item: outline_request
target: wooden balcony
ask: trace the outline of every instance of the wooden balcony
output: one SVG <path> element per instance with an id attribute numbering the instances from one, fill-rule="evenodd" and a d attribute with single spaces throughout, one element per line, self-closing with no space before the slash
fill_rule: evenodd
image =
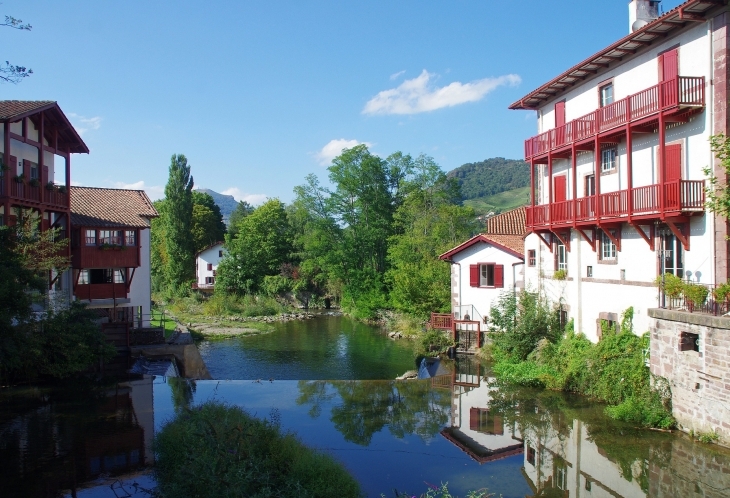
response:
<path id="1" fill-rule="evenodd" d="M 119 299 L 127 299 L 127 284 L 123 283 L 103 283 L 101 284 L 82 284 L 76 285 L 74 293 L 77 299 L 84 300 Z"/>
<path id="2" fill-rule="evenodd" d="M 662 186 L 657 184 L 612 192 L 549 204 L 527 207 L 526 218 L 527 227 L 531 229 L 546 229 L 576 225 L 623 222 L 633 219 L 657 219 L 663 216 L 677 216 L 689 213 L 704 211 L 705 198 L 704 181 L 679 180 L 667 183 Z"/>
<path id="3" fill-rule="evenodd" d="M 69 206 L 69 196 L 67 191 L 61 192 L 56 189 L 50 190 L 42 185 L 35 186 L 31 185 L 27 182 L 18 182 L 13 179 L 8 180 L 4 175 L 0 180 L 0 201 L 5 197 L 6 187 L 5 182 L 9 181 L 10 193 L 9 198 L 12 203 L 27 204 L 36 207 L 45 207 L 48 209 L 68 210 Z"/>
<path id="4" fill-rule="evenodd" d="M 435 313 L 431 313 L 430 326 L 435 329 L 447 330 L 451 330 L 453 326 L 453 317 L 451 314 Z"/>
<path id="5" fill-rule="evenodd" d="M 75 247 L 71 249 L 72 259 L 72 266 L 76 269 L 101 268 L 135 268 L 140 266 L 139 253 L 139 248 L 136 246 L 121 246 L 107 247 L 94 245 Z"/>
<path id="6" fill-rule="evenodd" d="M 678 77 L 671 80 L 663 82 L 601 108 L 565 124 L 528 139 L 525 142 L 525 159 L 529 160 L 574 144 L 589 142 L 599 135 L 629 124 L 638 125 L 656 120 L 660 112 L 673 113 L 705 107 L 705 77 Z"/>

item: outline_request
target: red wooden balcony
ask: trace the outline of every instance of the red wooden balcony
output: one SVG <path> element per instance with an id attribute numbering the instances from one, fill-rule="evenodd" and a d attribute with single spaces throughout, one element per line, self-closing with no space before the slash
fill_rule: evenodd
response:
<path id="1" fill-rule="evenodd" d="M 435 313 L 431 313 L 430 326 L 435 329 L 451 330 L 453 326 L 453 317 L 451 314 Z"/>
<path id="2" fill-rule="evenodd" d="M 55 188 L 51 190 L 41 185 L 34 186 L 26 182 L 18 182 L 14 179 L 10 179 L 10 193 L 9 198 L 13 201 L 24 203 L 26 202 L 38 205 L 44 205 L 51 208 L 67 210 L 69 206 L 69 200 L 68 193 L 59 191 Z M 0 180 L 0 198 L 4 197 L 6 179 L 3 176 Z"/>
<path id="3" fill-rule="evenodd" d="M 649 121 L 661 112 L 677 111 L 689 108 L 700 108 L 705 106 L 705 77 L 679 77 L 663 82 L 592 112 L 558 127 L 528 139 L 525 142 L 525 160 L 577 143 L 593 139 L 596 135 L 628 124 Z"/>
<path id="4" fill-rule="evenodd" d="M 127 299 L 127 284 L 123 283 L 102 283 L 100 284 L 82 284 L 76 285 L 74 293 L 77 299 L 82 300 L 117 299 Z"/>
<path id="5" fill-rule="evenodd" d="M 72 266 L 76 269 L 99 268 L 135 268 L 140 266 L 138 246 L 122 246 L 106 247 L 93 245 L 89 246 L 84 246 L 72 247 Z"/>
<path id="6" fill-rule="evenodd" d="M 704 211 L 705 198 L 704 181 L 677 180 L 663 185 L 663 207 L 660 194 L 662 186 L 657 184 L 632 188 L 630 194 L 629 190 L 623 190 L 542 205 L 527 207 L 526 218 L 527 226 L 532 229 L 576 224 L 589 224 L 597 222 L 617 222 L 626 221 L 629 215 L 636 218 L 647 219 L 659 217 L 662 213 L 673 215 L 689 212 Z M 632 202 L 631 209 L 628 208 L 630 195 Z"/>

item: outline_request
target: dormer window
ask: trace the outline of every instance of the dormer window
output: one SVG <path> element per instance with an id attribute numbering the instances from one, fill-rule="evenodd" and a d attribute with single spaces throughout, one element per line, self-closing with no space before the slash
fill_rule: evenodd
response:
<path id="1" fill-rule="evenodd" d="M 610 105 L 614 102 L 614 97 L 613 86 L 612 82 L 604 85 L 599 88 L 600 98 L 600 106 L 603 107 Z"/>

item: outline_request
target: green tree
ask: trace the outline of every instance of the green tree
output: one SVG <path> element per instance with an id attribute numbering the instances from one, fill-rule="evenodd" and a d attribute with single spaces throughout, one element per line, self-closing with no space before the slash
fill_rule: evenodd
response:
<path id="1" fill-rule="evenodd" d="M 150 238 L 151 277 L 153 290 L 159 291 L 167 287 L 167 267 L 169 259 L 167 249 L 165 232 L 166 226 L 166 203 L 164 199 L 152 202 L 160 216 L 151 219 Z"/>
<path id="2" fill-rule="evenodd" d="M 206 247 L 218 241 L 223 241 L 226 231 L 226 229 L 220 209 L 209 194 L 193 191 L 192 233 L 194 248 L 196 253 Z"/>
<path id="3" fill-rule="evenodd" d="M 227 253 L 218 267 L 216 286 L 224 291 L 238 294 L 255 293 L 259 290 L 266 276 L 274 276 L 280 273 L 282 264 L 288 262 L 292 250 L 290 228 L 284 204 L 277 199 L 270 199 L 251 214 L 240 221 L 236 237 L 226 236 Z"/>
<path id="4" fill-rule="evenodd" d="M 726 218 L 730 218 L 730 190 L 728 186 L 727 180 L 730 175 L 730 137 L 721 133 L 710 138 L 711 145 L 711 149 L 715 156 L 720 162 L 725 173 L 724 178 L 715 176 L 713 168 L 708 167 L 703 169 L 704 173 L 709 179 L 709 185 L 706 189 L 706 207 L 711 211 Z"/>
<path id="5" fill-rule="evenodd" d="M 253 212 L 255 208 L 245 201 L 240 201 L 237 205 L 234 211 L 230 214 L 229 221 L 229 226 L 228 230 L 234 238 L 237 233 L 236 228 L 239 224 L 242 219 L 249 215 Z"/>
<path id="6" fill-rule="evenodd" d="M 165 272 L 167 284 L 176 290 L 183 288 L 186 283 L 194 278 L 194 249 L 192 233 L 192 225 L 193 207 L 192 190 L 194 183 L 190 168 L 184 155 L 178 154 L 172 156 L 169 172 L 169 177 L 165 188 L 166 206 L 164 213 L 165 242 L 168 259 Z"/>

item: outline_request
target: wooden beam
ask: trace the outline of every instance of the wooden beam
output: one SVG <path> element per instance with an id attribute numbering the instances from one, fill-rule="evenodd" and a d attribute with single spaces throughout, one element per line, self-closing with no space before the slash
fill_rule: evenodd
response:
<path id="1" fill-rule="evenodd" d="M 540 232 L 534 232 L 542 241 L 548 248 L 551 253 L 553 252 L 552 244 L 546 240 Z"/>
<path id="2" fill-rule="evenodd" d="M 690 239 L 688 235 L 686 237 L 683 233 L 680 227 L 672 221 L 664 220 L 667 225 L 677 238 L 677 239 L 681 241 L 683 246 L 686 251 L 690 251 Z"/>
<path id="3" fill-rule="evenodd" d="M 680 8 L 679 13 L 679 18 L 684 21 L 701 22 L 705 22 L 705 18 L 701 16 L 696 14 L 689 13 L 684 11 L 684 8 Z"/>
<path id="4" fill-rule="evenodd" d="M 595 230 L 592 230 L 592 237 L 589 237 L 583 228 L 577 227 L 576 228 L 576 229 L 581 236 L 588 242 L 594 252 L 596 252 L 596 239 Z"/>
<path id="5" fill-rule="evenodd" d="M 561 235 L 560 232 L 556 231 L 552 231 L 552 234 L 559 239 L 561 243 L 565 246 L 568 251 L 570 251 L 570 236 L 569 232 L 566 234 Z"/>
<path id="6" fill-rule="evenodd" d="M 630 223 L 636 229 L 639 234 L 648 244 L 651 250 L 654 251 L 655 249 L 655 244 L 654 225 L 649 225 L 649 233 L 644 232 L 644 231 L 638 223 Z"/>
<path id="7" fill-rule="evenodd" d="M 616 237 L 612 234 L 610 228 L 606 227 L 600 227 L 603 231 L 611 240 L 615 245 L 617 249 L 617 251 L 621 252 L 621 238 L 619 233 L 619 237 Z M 615 229 L 620 233 L 620 227 L 619 225 L 619 227 Z"/>

